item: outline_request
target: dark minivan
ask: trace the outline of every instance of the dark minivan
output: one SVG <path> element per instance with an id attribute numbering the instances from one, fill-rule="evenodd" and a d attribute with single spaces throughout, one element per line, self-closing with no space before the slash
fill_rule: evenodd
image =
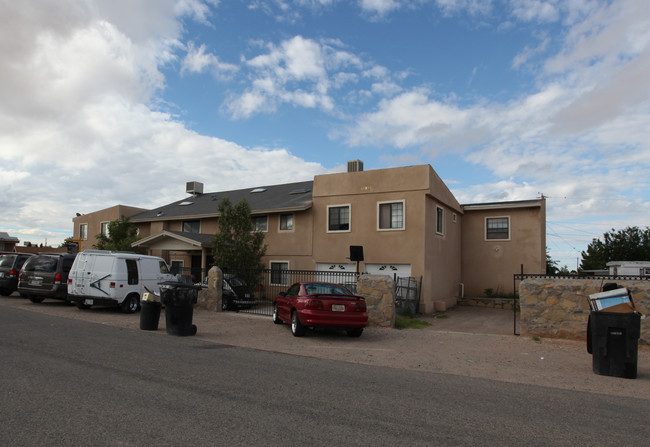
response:
<path id="1" fill-rule="evenodd" d="M 8 296 L 17 290 L 19 271 L 27 259 L 33 255 L 26 253 L 6 253 L 0 255 L 0 295 L 4 296 Z"/>
<path id="2" fill-rule="evenodd" d="M 35 303 L 40 303 L 46 298 L 53 298 L 67 301 L 67 286 L 68 276 L 75 258 L 76 254 L 58 253 L 49 253 L 47 254 L 39 254 L 30 258 L 23 266 L 20 272 L 18 284 L 18 290 L 21 295 L 26 297 Z"/>

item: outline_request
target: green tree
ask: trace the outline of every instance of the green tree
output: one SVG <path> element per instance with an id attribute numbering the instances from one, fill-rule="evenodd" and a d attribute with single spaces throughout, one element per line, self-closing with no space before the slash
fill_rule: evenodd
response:
<path id="1" fill-rule="evenodd" d="M 595 239 L 588 245 L 587 250 L 582 252 L 581 270 L 589 270 L 606 269 L 607 262 L 614 261 L 637 261 L 650 260 L 650 230 L 647 226 L 644 230 L 637 227 L 628 227 L 623 230 L 616 231 L 615 228 L 604 234 L 602 239 Z"/>
<path id="2" fill-rule="evenodd" d="M 219 213 L 219 232 L 213 237 L 213 253 L 215 265 L 223 269 L 236 270 L 242 272 L 263 269 L 261 259 L 267 251 L 264 242 L 264 233 L 255 230 L 251 217 L 251 207 L 245 199 L 234 205 L 227 197 L 220 202 L 218 209 Z M 253 284 L 252 279 L 249 279 L 249 284 Z M 245 282 L 248 278 L 241 277 Z"/>
<path id="3" fill-rule="evenodd" d="M 548 247 L 546 249 L 546 274 L 549 275 L 555 275 L 557 274 L 559 270 L 557 266 L 558 262 L 558 261 L 553 259 L 550 255 Z"/>
<path id="4" fill-rule="evenodd" d="M 141 247 L 132 247 L 131 244 L 139 239 L 135 225 L 130 222 L 129 218 L 122 215 L 119 219 L 109 222 L 108 227 L 108 236 L 101 234 L 96 235 L 97 243 L 93 247 L 102 250 L 129 251 L 143 254 L 147 251 Z"/>

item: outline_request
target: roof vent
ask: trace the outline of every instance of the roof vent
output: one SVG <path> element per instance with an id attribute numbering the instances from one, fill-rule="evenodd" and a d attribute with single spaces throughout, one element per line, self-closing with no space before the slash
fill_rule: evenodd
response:
<path id="1" fill-rule="evenodd" d="M 194 195 L 198 195 L 203 193 L 203 183 L 197 181 L 193 181 L 191 182 L 187 182 L 186 185 L 186 193 Z"/>
<path id="2" fill-rule="evenodd" d="M 360 172 L 364 170 L 363 163 L 362 161 L 357 159 L 358 160 L 351 160 L 347 162 L 347 172 Z"/>

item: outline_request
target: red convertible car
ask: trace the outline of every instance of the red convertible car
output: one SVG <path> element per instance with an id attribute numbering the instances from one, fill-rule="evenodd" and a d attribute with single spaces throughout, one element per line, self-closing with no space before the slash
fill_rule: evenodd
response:
<path id="1" fill-rule="evenodd" d="M 273 322 L 277 324 L 290 321 L 292 334 L 297 337 L 303 336 L 307 327 L 344 328 L 350 337 L 359 337 L 362 333 L 367 324 L 368 317 L 365 299 L 355 295 L 341 285 L 322 282 L 300 282 L 291 286 L 286 293 L 282 293 L 275 299 L 273 311 Z"/>

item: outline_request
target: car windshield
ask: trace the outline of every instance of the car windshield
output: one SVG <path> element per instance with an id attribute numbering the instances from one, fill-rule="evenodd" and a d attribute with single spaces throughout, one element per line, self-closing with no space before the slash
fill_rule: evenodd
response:
<path id="1" fill-rule="evenodd" d="M 23 268 L 26 271 L 33 271 L 54 272 L 56 271 L 57 263 L 57 258 L 49 256 L 37 256 L 29 259 L 26 263 Z"/>
<path id="2" fill-rule="evenodd" d="M 323 283 L 305 283 L 305 289 L 308 294 L 318 294 L 341 295 L 349 295 L 351 294 L 348 290 L 341 286 L 333 284 Z"/>
<path id="3" fill-rule="evenodd" d="M 9 255 L 5 256 L 0 256 L 0 267 L 12 267 L 15 257 L 15 255 Z"/>

